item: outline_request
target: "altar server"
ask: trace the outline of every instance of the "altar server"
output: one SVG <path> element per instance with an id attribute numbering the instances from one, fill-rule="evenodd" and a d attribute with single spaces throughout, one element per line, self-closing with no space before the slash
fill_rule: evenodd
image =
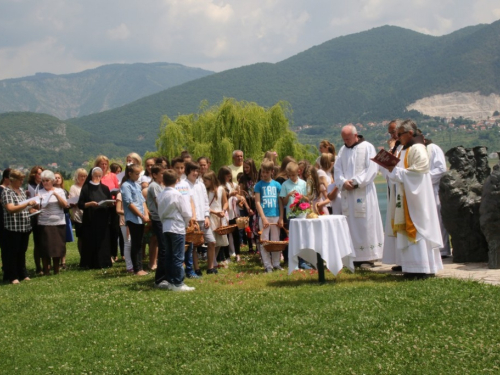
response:
<path id="1" fill-rule="evenodd" d="M 363 137 L 357 134 L 356 128 L 352 125 L 347 125 L 342 128 L 341 134 L 345 144 L 340 150 L 334 166 L 334 180 L 341 193 L 342 214 L 346 215 L 356 255 L 354 261 L 354 266 L 360 266 L 366 263 L 372 267 L 374 261 L 382 258 L 384 237 L 376 190 L 374 183 L 378 170 L 378 165 L 370 160 L 376 153 L 373 145 L 365 141 Z"/>

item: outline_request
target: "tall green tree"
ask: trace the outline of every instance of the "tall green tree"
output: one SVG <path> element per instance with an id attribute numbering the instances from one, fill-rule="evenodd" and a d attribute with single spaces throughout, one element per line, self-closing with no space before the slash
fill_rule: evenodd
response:
<path id="1" fill-rule="evenodd" d="M 220 104 L 209 107 L 206 101 L 201 103 L 199 114 L 179 115 L 174 121 L 164 115 L 161 126 L 159 136 L 156 142 L 158 152 L 170 159 L 180 154 L 182 150 L 188 150 L 194 157 L 207 156 L 212 160 L 213 169 L 217 169 L 224 165 L 230 164 L 233 151 L 238 149 L 244 152 L 245 157 L 251 157 L 259 164 L 265 152 L 273 149 L 282 157 L 289 155 L 299 159 L 313 160 L 316 155 L 314 147 L 300 144 L 297 140 L 296 134 L 289 129 L 289 123 L 292 112 L 290 105 L 286 102 L 279 102 L 269 108 L 262 107 L 253 102 L 237 101 L 232 98 L 225 98 Z"/>

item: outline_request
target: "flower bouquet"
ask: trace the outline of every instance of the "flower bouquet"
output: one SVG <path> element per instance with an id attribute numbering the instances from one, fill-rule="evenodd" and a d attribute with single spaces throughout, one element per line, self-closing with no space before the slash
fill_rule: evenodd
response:
<path id="1" fill-rule="evenodd" d="M 310 204 L 304 196 L 296 192 L 294 196 L 294 200 L 290 206 L 290 212 L 287 214 L 287 218 L 300 217 L 305 217 L 310 213 L 312 212 L 312 208 Z"/>

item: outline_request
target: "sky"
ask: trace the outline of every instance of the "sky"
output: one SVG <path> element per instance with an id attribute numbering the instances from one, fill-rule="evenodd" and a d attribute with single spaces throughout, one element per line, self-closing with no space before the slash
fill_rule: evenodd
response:
<path id="1" fill-rule="evenodd" d="M 28 76 L 40 72 L 59 74 L 73 73 L 111 63 L 162 62 L 176 63 L 218 72 L 260 62 L 277 62 L 339 36 L 360 32 L 384 25 L 393 25 L 436 36 L 444 35 L 467 26 L 493 22 L 500 19 L 500 0 L 231 0 L 67 0 L 0 0 L 0 79 Z"/>

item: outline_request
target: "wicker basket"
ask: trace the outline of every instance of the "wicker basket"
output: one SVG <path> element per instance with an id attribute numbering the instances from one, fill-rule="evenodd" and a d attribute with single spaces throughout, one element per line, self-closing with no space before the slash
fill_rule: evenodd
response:
<path id="1" fill-rule="evenodd" d="M 249 220 L 249 218 L 247 217 L 238 217 L 240 218 L 236 218 L 236 223 L 239 229 L 244 229 L 248 226 Z"/>
<path id="2" fill-rule="evenodd" d="M 203 231 L 201 231 L 199 226 L 197 222 L 193 223 L 195 224 L 189 226 L 186 230 L 186 234 L 185 241 L 189 243 L 191 243 L 192 242 L 194 246 L 199 246 L 203 244 L 204 242 L 204 235 Z"/>
<path id="3" fill-rule="evenodd" d="M 288 245 L 289 241 L 275 241 L 263 240 L 261 236 L 260 241 L 262 245 L 267 252 L 277 252 L 285 250 Z M 288 236 L 288 230 L 285 228 L 283 228 L 287 234 Z M 268 225 L 278 225 L 273 223 L 272 223 Z M 260 236 L 262 232 L 260 230 L 259 234 Z"/>
<path id="4" fill-rule="evenodd" d="M 221 226 L 218 228 L 214 230 L 214 232 L 220 235 L 226 235 L 233 232 L 238 227 L 236 224 L 232 224 L 232 225 L 225 226 Z"/>

